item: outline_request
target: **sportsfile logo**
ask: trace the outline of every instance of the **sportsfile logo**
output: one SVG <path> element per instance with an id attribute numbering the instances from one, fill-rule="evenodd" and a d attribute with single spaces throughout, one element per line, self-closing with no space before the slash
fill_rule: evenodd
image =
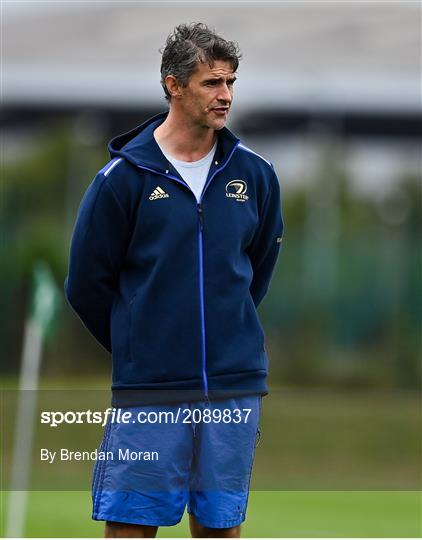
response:
<path id="1" fill-rule="evenodd" d="M 240 202 L 245 202 L 250 198 L 246 194 L 247 189 L 247 185 L 245 181 L 239 179 L 235 179 L 227 183 L 226 188 L 226 197 L 232 198 Z"/>
<path id="2" fill-rule="evenodd" d="M 159 186 L 157 186 L 154 190 L 149 197 L 149 200 L 153 200 L 165 198 L 167 198 L 170 196 Z"/>

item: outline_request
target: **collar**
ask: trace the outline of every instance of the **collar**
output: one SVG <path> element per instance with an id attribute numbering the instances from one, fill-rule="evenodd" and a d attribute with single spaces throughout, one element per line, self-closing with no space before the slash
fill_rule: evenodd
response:
<path id="1" fill-rule="evenodd" d="M 164 121 L 168 114 L 168 110 L 150 118 L 142 124 L 125 133 L 113 138 L 108 145 L 108 149 L 112 158 L 118 157 L 122 157 L 129 161 L 137 166 L 147 168 L 162 174 L 169 174 L 179 177 L 180 175 L 163 154 L 153 135 L 154 130 Z M 214 159 L 210 169 L 210 174 L 213 174 L 217 169 L 222 168 L 230 158 L 235 148 L 241 141 L 227 128 L 225 127 L 217 132 L 217 147 Z"/>

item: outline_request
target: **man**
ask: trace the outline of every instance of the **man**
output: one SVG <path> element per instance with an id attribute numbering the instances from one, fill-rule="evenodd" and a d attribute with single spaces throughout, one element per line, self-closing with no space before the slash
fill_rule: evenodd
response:
<path id="1" fill-rule="evenodd" d="M 162 56 L 161 81 L 170 109 L 109 142 L 111 160 L 96 176 L 82 200 L 72 240 L 68 276 L 64 285 L 68 300 L 90 332 L 113 357 L 112 405 L 133 414 L 134 421 L 125 425 L 108 423 L 100 449 L 156 450 L 160 457 L 155 463 L 122 459 L 96 463 L 93 485 L 93 518 L 106 521 L 106 536 L 154 537 L 158 527 L 178 523 L 187 503 L 193 537 L 239 537 L 246 510 L 262 396 L 266 394 L 267 361 L 263 331 L 255 310 L 266 293 L 279 250 L 283 229 L 280 207 L 279 184 L 272 164 L 242 144 L 225 126 L 233 98 L 233 87 L 240 57 L 237 45 L 218 36 L 202 23 L 178 26 L 168 38 Z M 139 419 L 163 412 L 183 416 L 191 422 L 145 423 Z"/>

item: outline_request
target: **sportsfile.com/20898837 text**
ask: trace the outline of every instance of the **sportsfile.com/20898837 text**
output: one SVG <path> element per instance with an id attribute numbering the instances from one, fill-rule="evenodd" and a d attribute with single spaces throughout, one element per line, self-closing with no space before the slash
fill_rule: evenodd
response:
<path id="1" fill-rule="evenodd" d="M 109 408 L 104 411 L 42 411 L 40 417 L 41 424 L 46 424 L 52 427 L 56 427 L 62 424 L 81 424 L 88 423 L 106 425 L 108 421 L 112 423 L 119 423 L 126 424 L 130 423 L 151 424 L 168 424 L 183 423 L 187 424 L 210 423 L 221 423 L 225 424 L 234 423 L 247 423 L 250 414 L 253 409 L 247 408 L 240 409 L 196 408 L 185 408 L 179 407 L 174 410 L 160 410 L 138 411 L 134 412 L 117 408 Z"/>

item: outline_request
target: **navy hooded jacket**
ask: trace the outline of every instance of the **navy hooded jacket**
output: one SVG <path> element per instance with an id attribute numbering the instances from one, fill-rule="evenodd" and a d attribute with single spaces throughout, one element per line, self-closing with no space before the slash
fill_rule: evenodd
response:
<path id="1" fill-rule="evenodd" d="M 65 281 L 65 291 L 67 299 L 86 327 L 104 348 L 112 354 L 112 405 L 120 407 L 145 403 L 144 391 L 154 390 L 160 401 L 174 401 L 175 391 L 191 400 L 268 393 L 266 382 L 268 365 L 263 332 L 256 309 L 266 293 L 279 250 L 283 230 L 279 183 L 272 164 L 246 147 L 225 127 L 218 131 L 217 149 L 199 203 L 188 186 L 162 153 L 152 133 L 164 120 L 168 113 L 161 113 L 130 131 L 111 140 L 108 146 L 112 160 L 98 172 L 82 199 L 71 243 L 68 274 Z"/>

